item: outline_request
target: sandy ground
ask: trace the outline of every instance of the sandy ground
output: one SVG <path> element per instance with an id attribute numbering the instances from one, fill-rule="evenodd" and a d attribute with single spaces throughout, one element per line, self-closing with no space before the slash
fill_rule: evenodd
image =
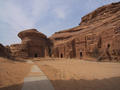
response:
<path id="1" fill-rule="evenodd" d="M 0 90 L 21 90 L 21 89 L 23 82 L 24 78 L 28 73 L 30 69 L 31 65 L 24 62 L 13 61 L 3 58 L 0 57 Z"/>
<path id="2" fill-rule="evenodd" d="M 120 63 L 104 62 L 95 62 L 80 60 L 71 60 L 61 59 L 63 60 L 57 59 L 58 60 L 54 59 L 41 59 L 43 60 L 39 59 L 41 60 L 36 61 L 36 63 L 41 69 L 48 77 L 51 81 L 56 90 L 120 90 Z"/>

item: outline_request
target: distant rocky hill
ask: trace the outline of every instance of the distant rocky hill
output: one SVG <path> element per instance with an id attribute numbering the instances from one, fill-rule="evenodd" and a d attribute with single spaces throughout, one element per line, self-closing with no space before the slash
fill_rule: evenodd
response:
<path id="1" fill-rule="evenodd" d="M 10 50 L 8 46 L 6 47 L 1 44 L 0 45 L 0 57 L 4 57 L 9 58 L 10 56 Z"/>
<path id="2" fill-rule="evenodd" d="M 120 59 L 120 21 L 120 2 L 116 2 L 118 3 L 114 3 L 107 5 L 103 6 L 90 13 L 83 17 L 79 25 L 75 27 L 70 29 L 57 32 L 50 37 L 50 39 L 54 41 L 54 43 L 53 56 L 56 57 L 75 58 L 85 57 L 88 56 L 92 57 L 96 57 L 101 60 L 102 59 L 109 58 L 110 60 L 113 59 Z"/>

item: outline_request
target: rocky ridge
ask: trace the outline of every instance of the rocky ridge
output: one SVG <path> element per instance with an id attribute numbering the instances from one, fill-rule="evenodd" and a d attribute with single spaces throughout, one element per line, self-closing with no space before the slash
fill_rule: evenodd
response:
<path id="1" fill-rule="evenodd" d="M 114 3 L 107 5 L 103 6 L 90 13 L 83 17 L 82 18 L 81 23 L 77 26 L 73 28 L 66 30 L 64 30 L 57 32 L 50 37 L 50 39 L 54 41 L 54 46 L 55 44 L 54 51 L 59 53 L 56 55 L 56 52 L 54 56 L 60 57 L 62 56 L 67 58 L 69 57 L 73 57 L 80 58 L 81 56 L 81 55 L 86 57 L 87 56 L 100 58 L 102 57 L 112 59 L 120 59 L 120 48 L 118 47 L 120 44 L 120 2 L 116 2 L 118 3 Z M 75 43 L 73 45 L 73 47 L 71 43 Z M 117 43 L 116 41 L 117 39 Z"/>

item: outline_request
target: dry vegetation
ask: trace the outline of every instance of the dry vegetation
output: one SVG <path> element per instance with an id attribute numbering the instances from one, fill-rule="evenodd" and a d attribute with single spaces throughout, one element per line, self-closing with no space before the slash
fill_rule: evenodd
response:
<path id="1" fill-rule="evenodd" d="M 36 60 L 36 64 L 41 68 L 51 81 L 52 82 L 54 87 L 55 87 L 55 90 L 120 90 L 120 69 L 120 63 L 104 62 L 93 62 L 89 61 L 73 60 L 68 60 L 62 59 L 64 60 L 56 59 L 51 60 L 45 59 L 47 60 L 44 59 L 40 60 Z"/>
<path id="2" fill-rule="evenodd" d="M 0 90 L 21 90 L 21 86 L 22 86 L 24 78 L 28 73 L 30 69 L 30 65 L 24 62 L 14 61 L 3 58 L 0 57 Z"/>

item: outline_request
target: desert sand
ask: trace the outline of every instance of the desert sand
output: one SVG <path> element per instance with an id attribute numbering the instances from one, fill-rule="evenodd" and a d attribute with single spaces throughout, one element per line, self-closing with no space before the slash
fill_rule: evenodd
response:
<path id="1" fill-rule="evenodd" d="M 106 62 L 96 62 L 80 60 L 70 59 L 40 59 L 40 61 L 36 59 L 36 63 L 41 69 L 48 77 L 51 81 L 55 89 L 56 90 L 120 90 L 120 63 Z"/>
<path id="2" fill-rule="evenodd" d="M 0 90 L 21 90 L 22 85 L 23 83 L 24 77 L 27 76 L 28 72 L 29 73 L 31 65 L 21 61 L 13 61 L 8 59 L 2 58 L 0 56 Z"/>

